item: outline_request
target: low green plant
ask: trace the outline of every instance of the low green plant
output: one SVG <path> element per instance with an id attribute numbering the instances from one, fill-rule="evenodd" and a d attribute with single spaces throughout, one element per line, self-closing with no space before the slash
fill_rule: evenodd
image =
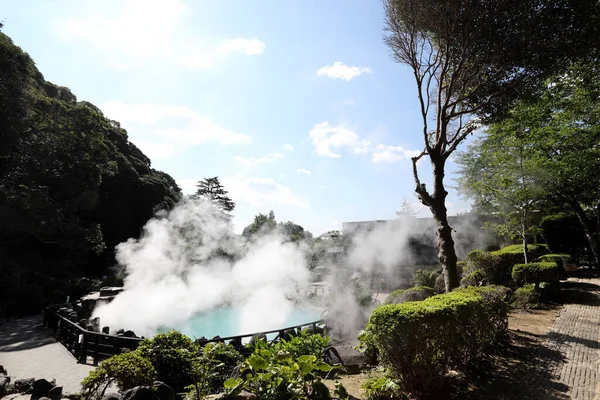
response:
<path id="1" fill-rule="evenodd" d="M 567 277 L 565 266 L 566 265 L 572 262 L 572 257 L 568 254 L 547 254 L 537 258 L 535 261 L 538 262 L 554 262 L 558 265 L 559 271 L 559 279 L 566 279 Z"/>
<path id="2" fill-rule="evenodd" d="M 197 362 L 201 367 L 196 366 L 196 375 L 202 378 L 203 387 L 207 387 L 207 393 L 217 393 L 222 390 L 224 382 L 230 377 L 233 370 L 239 365 L 243 363 L 243 356 L 231 346 L 225 343 L 209 343 L 203 347 L 201 357 Z M 194 390 L 199 390 L 195 386 Z"/>
<path id="3" fill-rule="evenodd" d="M 435 294 L 434 290 L 430 287 L 422 286 L 417 286 L 407 289 L 400 289 L 396 290 L 389 294 L 384 303 L 385 304 L 398 304 L 403 303 L 409 301 L 418 301 L 423 300 L 434 295 Z"/>
<path id="4" fill-rule="evenodd" d="M 558 282 L 560 271 L 558 265 L 553 261 L 551 262 L 534 262 L 526 264 L 517 264 L 513 267 L 512 274 L 513 279 L 517 284 L 521 285 L 533 283 L 537 291 L 541 282 L 547 282 L 551 283 Z"/>
<path id="5" fill-rule="evenodd" d="M 421 286 L 433 288 L 435 285 L 435 281 L 439 274 L 436 270 L 432 269 L 416 269 L 414 276 L 415 286 Z"/>
<path id="6" fill-rule="evenodd" d="M 103 397 L 106 390 L 112 383 L 116 384 L 120 392 L 123 392 L 134 387 L 142 385 L 152 385 L 157 376 L 156 372 L 151 362 L 140 354 L 140 352 L 136 350 L 113 356 L 101 363 L 96 369 L 92 370 L 89 374 L 82 382 L 82 396 L 86 399 L 98 399 Z"/>
<path id="7" fill-rule="evenodd" d="M 331 400 L 331 394 L 320 377 L 320 373 L 328 373 L 335 368 L 324 362 L 318 360 L 315 355 L 303 355 L 295 359 L 288 352 L 282 351 L 275 352 L 271 349 L 265 349 L 257 348 L 255 352 L 246 359 L 241 370 L 244 378 L 229 378 L 224 384 L 227 394 L 232 397 L 245 390 L 256 395 L 259 399 L 270 400 L 298 399 L 313 400 Z"/>
<path id="8" fill-rule="evenodd" d="M 398 381 L 405 390 L 416 395 L 430 393 L 441 385 L 447 370 L 465 368 L 471 361 L 480 357 L 486 349 L 505 338 L 507 329 L 507 317 L 508 307 L 504 300 L 507 294 L 507 288 L 493 286 L 461 288 L 447 294 L 437 295 L 421 301 L 380 306 L 374 310 L 366 327 L 363 339 L 376 348 L 382 364 L 390 370 L 391 377 Z"/>
<path id="9" fill-rule="evenodd" d="M 314 355 L 318 360 L 322 361 L 324 356 L 325 351 L 330 345 L 330 341 L 329 337 L 324 336 L 317 334 L 313 334 L 307 331 L 300 331 L 297 336 L 293 336 L 287 340 L 285 339 L 271 345 L 276 352 L 283 351 L 288 353 L 295 359 L 304 355 Z"/>
<path id="10" fill-rule="evenodd" d="M 387 377 L 371 377 L 361 386 L 364 391 L 365 400 L 378 400 L 401 399 L 408 399 L 408 396 L 402 392 L 400 384 L 391 378 Z"/>
<path id="11" fill-rule="evenodd" d="M 200 358 L 200 351 L 197 345 L 188 337 L 177 331 L 169 331 L 171 332 L 158 334 L 151 339 L 147 339 L 141 342 L 138 350 L 143 357 L 150 360 L 156 371 L 158 380 L 162 381 L 173 388 L 176 393 L 181 393 L 190 385 L 195 384 L 197 379 L 194 375 L 194 363 Z"/>
<path id="12" fill-rule="evenodd" d="M 486 281 L 486 274 L 484 270 L 480 269 L 476 269 L 463 277 L 461 281 L 461 286 L 479 286 L 483 285 Z"/>
<path id="13" fill-rule="evenodd" d="M 536 289 L 534 284 L 527 284 L 523 286 L 516 289 L 513 294 L 511 298 L 512 302 L 515 307 L 527 309 L 533 309 L 541 307 L 541 296 L 540 291 Z"/>

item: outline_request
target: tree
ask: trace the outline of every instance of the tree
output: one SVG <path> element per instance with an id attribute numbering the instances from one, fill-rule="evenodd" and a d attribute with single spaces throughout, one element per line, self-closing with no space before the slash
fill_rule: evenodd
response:
<path id="1" fill-rule="evenodd" d="M 395 213 L 398 217 L 410 217 L 415 218 L 418 213 L 418 212 L 414 210 L 414 206 L 408 201 L 404 197 L 400 208 L 397 212 L 396 210 Z"/>
<path id="2" fill-rule="evenodd" d="M 311 232 L 307 231 L 301 226 L 291 221 L 286 221 L 288 222 L 278 224 L 278 229 L 282 236 L 284 236 L 285 240 L 296 243 L 304 241 L 311 240 L 313 236 Z"/>
<path id="3" fill-rule="evenodd" d="M 212 205 L 215 211 L 215 215 L 217 219 L 229 223 L 232 217 L 231 214 L 235 207 L 235 203 L 227 196 L 228 191 L 226 191 L 220 183 L 218 177 L 214 177 L 212 178 L 206 178 L 202 181 L 199 181 L 197 185 L 197 190 L 195 194 L 196 198 L 204 199 Z"/>
<path id="4" fill-rule="evenodd" d="M 446 291 L 450 291 L 459 285 L 452 229 L 448 223 L 445 201 L 447 194 L 444 183 L 446 161 L 468 135 L 475 131 L 481 123 L 500 115 L 514 97 L 526 95 L 543 78 L 589 48 L 594 48 L 593 42 L 586 35 L 597 29 L 598 6 L 595 1 L 583 1 L 499 0 L 495 1 L 479 0 L 384 0 L 386 43 L 390 48 L 394 60 L 410 67 L 415 80 L 422 119 L 424 148 L 420 155 L 412 158 L 416 192 L 421 202 L 429 207 L 437 224 L 439 259 L 443 267 Z M 433 172 L 433 189 L 429 191 L 418 174 L 417 162 L 425 156 L 429 157 Z"/>
<path id="5" fill-rule="evenodd" d="M 466 152 L 459 153 L 456 162 L 460 166 L 458 182 L 462 193 L 475 200 L 475 208 L 486 213 L 494 214 L 497 218 L 490 224 L 498 234 L 512 238 L 521 238 L 523 245 L 524 261 L 528 264 L 528 246 L 527 237 L 530 232 L 532 212 L 542 199 L 541 189 L 535 179 L 537 168 L 522 129 L 514 120 L 512 123 L 498 124 L 491 127 L 484 136 L 468 147 Z"/>
<path id="6" fill-rule="evenodd" d="M 252 223 L 243 229 L 242 236 L 249 238 L 259 235 L 263 235 L 271 233 L 277 228 L 277 221 L 276 223 L 274 212 L 271 210 L 268 215 L 260 213 L 254 217 L 254 219 Z"/>

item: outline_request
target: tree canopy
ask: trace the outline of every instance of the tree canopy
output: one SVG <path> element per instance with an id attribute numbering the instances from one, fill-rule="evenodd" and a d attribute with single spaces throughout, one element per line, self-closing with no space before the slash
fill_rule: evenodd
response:
<path id="1" fill-rule="evenodd" d="M 229 223 L 232 217 L 231 213 L 235 207 L 235 203 L 227 195 L 228 193 L 221 184 L 218 177 L 214 177 L 210 178 L 206 178 L 198 182 L 197 186 L 197 190 L 194 197 L 205 200 L 211 204 L 215 211 L 215 215 L 218 219 Z"/>
<path id="2" fill-rule="evenodd" d="M 458 286 L 457 261 L 451 227 L 448 223 L 446 203 L 447 192 L 444 183 L 446 161 L 462 142 L 483 123 L 500 119 L 515 99 L 526 97 L 537 90 L 541 81 L 552 73 L 560 72 L 576 59 L 590 56 L 592 50 L 597 52 L 598 12 L 600 7 L 596 1 L 588 0 L 553 1 L 547 0 L 452 0 L 448 1 L 428 0 L 384 0 L 386 43 L 391 50 L 394 60 L 409 67 L 414 77 L 421 112 L 423 151 L 412 159 L 415 190 L 421 202 L 429 207 L 437 224 L 439 259 L 443 267 L 447 292 Z M 425 156 L 429 158 L 433 171 L 433 187 L 428 189 L 418 173 L 418 161 Z"/>
<path id="3" fill-rule="evenodd" d="M 143 226 L 157 210 L 172 208 L 182 195 L 173 177 L 152 168 L 150 160 L 130 141 L 118 122 L 107 119 L 98 108 L 86 101 L 79 101 L 69 89 L 47 82 L 28 54 L 15 45 L 7 35 L 0 33 L 0 294 L 10 297 L 21 282 L 38 283 L 48 277 L 63 277 L 101 273 L 114 264 L 114 248 L 118 243 L 139 235 Z"/>

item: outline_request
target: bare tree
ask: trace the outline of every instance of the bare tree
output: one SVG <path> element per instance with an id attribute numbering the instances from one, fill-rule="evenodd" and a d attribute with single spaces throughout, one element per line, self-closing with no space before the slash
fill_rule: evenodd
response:
<path id="1" fill-rule="evenodd" d="M 394 60 L 411 68 L 415 81 L 422 120 L 424 148 L 420 155 L 412 158 L 415 190 L 421 202 L 429 207 L 437 224 L 439 259 L 443 267 L 446 292 L 460 285 L 456 267 L 457 259 L 445 202 L 448 193 L 444 185 L 445 168 L 448 158 L 466 138 L 480 126 L 483 119 L 498 113 L 525 89 L 533 87 L 547 73 L 566 57 L 556 46 L 556 38 L 566 37 L 567 27 L 572 24 L 576 13 L 567 0 L 561 3 L 562 10 L 551 1 L 520 0 L 384 0 L 386 43 L 390 48 Z M 433 188 L 428 189 L 419 176 L 417 161 L 428 156 L 433 170 Z M 563 21 L 552 17 L 563 12 L 572 18 L 564 23 L 564 28 L 552 24 Z"/>

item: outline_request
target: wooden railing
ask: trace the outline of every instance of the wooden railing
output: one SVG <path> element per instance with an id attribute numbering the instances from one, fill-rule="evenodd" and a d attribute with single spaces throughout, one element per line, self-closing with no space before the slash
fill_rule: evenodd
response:
<path id="1" fill-rule="evenodd" d="M 88 357 L 92 358 L 94 366 L 104 359 L 123 352 L 136 349 L 143 338 L 118 336 L 91 331 L 87 330 L 58 313 L 55 306 L 48 306 L 44 312 L 44 325 L 52 330 L 57 338 L 75 357 L 81 363 L 87 363 Z M 261 339 L 271 342 L 297 335 L 305 328 L 314 333 L 323 333 L 324 329 L 318 325 L 325 325 L 324 319 L 279 329 L 227 337 L 217 337 L 210 339 L 197 339 L 196 342 L 201 345 L 218 342 L 224 342 L 233 346 L 236 350 L 240 351 L 244 345 L 245 339 L 249 341 Z M 267 339 L 269 335 L 277 334 L 271 339 Z"/>

